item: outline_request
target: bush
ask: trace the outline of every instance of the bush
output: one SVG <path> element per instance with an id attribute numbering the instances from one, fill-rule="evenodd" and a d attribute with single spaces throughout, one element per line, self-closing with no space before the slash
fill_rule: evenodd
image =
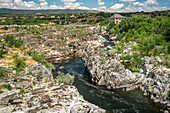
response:
<path id="1" fill-rule="evenodd" d="M 55 70 L 55 67 L 51 64 L 50 64 L 45 60 L 46 56 L 43 54 L 38 55 L 38 53 L 34 53 L 32 56 L 33 60 L 38 61 L 36 62 L 43 64 L 41 65 L 45 65 L 47 68 L 52 68 L 50 69 Z"/>
<path id="2" fill-rule="evenodd" d="M 3 77 L 8 76 L 7 72 L 5 68 L 0 68 L 0 78 Z"/>
<path id="3" fill-rule="evenodd" d="M 16 71 L 16 75 L 17 74 L 19 73 L 17 72 L 24 71 L 25 66 L 26 68 L 26 62 L 25 64 L 26 59 L 24 58 L 20 58 L 17 54 L 12 57 L 16 59 L 14 59 L 14 64 L 13 69 L 17 70 Z"/>
<path id="4" fill-rule="evenodd" d="M 11 88 L 10 84 L 7 84 L 3 85 L 3 87 L 9 90 L 12 90 L 12 86 Z"/>
<path id="5" fill-rule="evenodd" d="M 3 93 L 4 93 L 4 92 L 0 90 L 0 94 Z"/>
<path id="6" fill-rule="evenodd" d="M 3 55 L 7 53 L 9 53 L 3 49 L 6 47 L 4 47 L 4 43 L 3 46 L 0 51 L 0 58 L 3 58 Z"/>
<path id="7" fill-rule="evenodd" d="M 4 38 L 5 42 L 7 43 L 9 47 L 13 47 L 13 46 L 17 48 L 21 47 L 21 46 L 23 43 L 24 42 L 21 38 L 21 36 L 18 40 L 12 35 L 6 35 Z"/>
<path id="8" fill-rule="evenodd" d="M 170 91 L 169 90 L 167 97 L 169 101 L 170 99 Z"/>
<path id="9" fill-rule="evenodd" d="M 40 36 L 37 36 L 37 39 L 42 39 L 42 36 L 38 35 Z"/>
<path id="10" fill-rule="evenodd" d="M 8 27 L 4 26 L 3 30 L 4 28 L 4 30 L 8 30 Z"/>
<path id="11" fill-rule="evenodd" d="M 30 50 L 26 53 L 30 56 L 32 55 L 32 51 Z"/>
<path id="12" fill-rule="evenodd" d="M 40 54 L 40 55 L 37 53 L 36 53 L 32 55 L 33 60 L 37 61 L 39 63 L 43 64 L 47 61 L 45 61 L 46 56 L 44 54 Z"/>
<path id="13" fill-rule="evenodd" d="M 24 89 L 22 87 L 20 90 L 20 94 L 25 94 L 26 93 Z"/>
<path id="14" fill-rule="evenodd" d="M 72 85 L 74 81 L 74 75 L 70 75 L 68 72 L 65 76 L 65 74 L 60 72 L 59 70 L 58 73 L 57 79 L 59 83 L 63 83 L 67 85 Z"/>
<path id="15" fill-rule="evenodd" d="M 140 73 L 140 69 L 137 68 L 132 65 L 130 68 L 130 69 L 132 72 L 136 72 Z"/>

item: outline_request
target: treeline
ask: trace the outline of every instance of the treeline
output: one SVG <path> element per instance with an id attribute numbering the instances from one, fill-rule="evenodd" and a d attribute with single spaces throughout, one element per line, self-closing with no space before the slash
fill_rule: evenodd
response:
<path id="1" fill-rule="evenodd" d="M 116 36 L 117 38 L 120 42 L 118 49 L 120 53 L 125 47 L 125 43 L 127 43 L 131 41 L 138 43 L 136 44 L 138 45 L 133 47 L 133 51 L 135 51 L 139 53 L 138 55 L 141 57 L 146 56 L 162 56 L 165 61 L 165 65 L 168 67 L 170 67 L 170 23 L 170 17 L 161 17 L 153 18 L 137 15 L 139 16 L 135 16 L 128 18 L 123 19 L 120 24 L 114 24 L 114 22 L 109 24 L 108 28 L 107 26 L 107 31 L 113 33 L 109 36 L 111 37 Z"/>
<path id="2" fill-rule="evenodd" d="M 108 13 L 102 12 L 98 12 L 100 13 L 78 13 L 60 14 L 50 14 L 46 15 L 42 14 L 34 15 L 0 15 L 0 25 L 15 25 L 13 24 L 20 25 L 32 25 L 49 24 L 50 22 L 53 23 L 62 25 L 69 24 L 75 24 L 73 23 L 82 24 L 87 24 L 96 25 L 98 22 L 99 24 L 105 20 L 109 19 L 111 16 L 115 14 L 116 13 L 112 13 L 106 12 Z M 168 11 L 157 11 L 153 12 L 140 12 L 122 13 L 118 13 L 126 17 L 130 17 L 134 15 L 146 15 L 151 17 L 154 18 L 158 16 L 162 16 L 166 17 L 170 16 L 170 12 Z"/>

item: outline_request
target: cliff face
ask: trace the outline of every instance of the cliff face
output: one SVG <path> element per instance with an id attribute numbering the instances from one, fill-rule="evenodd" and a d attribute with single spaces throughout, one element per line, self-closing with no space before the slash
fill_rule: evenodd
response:
<path id="1" fill-rule="evenodd" d="M 82 56 L 85 63 L 85 65 L 90 74 L 91 80 L 98 85 L 106 86 L 109 89 L 113 89 L 120 86 L 129 84 L 135 81 L 136 77 L 137 77 L 136 75 L 131 73 L 127 68 L 126 70 L 122 64 L 121 64 L 119 56 L 111 50 L 107 51 L 104 52 L 99 49 L 101 48 L 97 48 L 89 47 L 85 49 Z"/>
<path id="2" fill-rule="evenodd" d="M 170 85 L 169 83 L 170 79 L 170 73 L 169 69 L 165 68 L 162 66 L 154 67 L 152 66 L 155 61 L 156 57 L 145 57 L 144 60 L 145 64 L 142 70 L 142 73 L 136 73 L 132 72 L 128 69 L 125 69 L 121 62 L 121 61 L 118 54 L 113 52 L 115 51 L 114 50 L 102 51 L 101 48 L 96 48 L 88 46 L 85 50 L 84 50 L 82 55 L 83 57 L 84 63 L 86 67 L 87 71 L 89 71 L 90 77 L 92 82 L 93 82 L 100 86 L 105 86 L 109 89 L 122 88 L 123 86 L 126 91 L 133 90 L 136 88 L 140 88 L 144 93 L 144 95 L 149 95 L 156 103 L 159 102 L 162 104 L 167 106 L 167 109 L 170 109 L 170 103 L 169 99 Z"/>

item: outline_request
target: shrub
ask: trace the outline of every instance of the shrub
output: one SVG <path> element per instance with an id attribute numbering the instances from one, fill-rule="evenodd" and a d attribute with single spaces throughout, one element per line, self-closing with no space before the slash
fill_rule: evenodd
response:
<path id="1" fill-rule="evenodd" d="M 16 59 L 14 59 L 14 64 L 13 69 L 17 70 L 16 71 L 16 75 L 17 74 L 19 73 L 17 72 L 24 71 L 25 66 L 26 68 L 26 62 L 25 64 L 26 59 L 24 58 L 20 58 L 17 54 L 12 57 Z"/>
<path id="2" fill-rule="evenodd" d="M 4 26 L 3 30 L 4 28 L 4 30 L 8 30 L 8 27 Z"/>
<path id="3" fill-rule="evenodd" d="M 37 38 L 38 39 L 42 39 L 42 36 L 38 35 Z"/>
<path id="4" fill-rule="evenodd" d="M 169 90 L 167 97 L 169 101 L 170 99 L 170 91 Z"/>
<path id="5" fill-rule="evenodd" d="M 123 49 L 122 47 L 118 46 L 116 49 L 117 54 L 118 53 L 122 53 Z"/>
<path id="6" fill-rule="evenodd" d="M 10 84 L 7 84 L 3 85 L 3 87 L 9 90 L 12 90 L 12 86 L 11 88 Z"/>
<path id="7" fill-rule="evenodd" d="M 14 78 L 14 82 L 17 82 L 17 78 Z"/>
<path id="8" fill-rule="evenodd" d="M 0 58 L 3 58 L 3 55 L 7 53 L 8 53 L 8 52 L 4 50 L 4 44 L 0 51 Z"/>
<path id="9" fill-rule="evenodd" d="M 58 73 L 57 79 L 59 83 L 63 83 L 67 85 L 72 85 L 74 81 L 74 75 L 70 75 L 68 72 L 65 76 L 65 74 L 60 72 L 59 70 Z"/>
<path id="10" fill-rule="evenodd" d="M 45 83 L 49 83 L 50 81 L 47 79 L 45 79 Z"/>
<path id="11" fill-rule="evenodd" d="M 132 65 L 130 68 L 130 69 L 132 72 L 136 72 L 140 73 L 140 69 L 137 68 Z"/>
<path id="12" fill-rule="evenodd" d="M 0 94 L 4 92 L 0 90 Z"/>
<path id="13" fill-rule="evenodd" d="M 30 50 L 26 53 L 30 56 L 32 55 L 32 51 Z"/>
<path id="14" fill-rule="evenodd" d="M 7 72 L 5 68 L 0 68 L 0 78 L 3 77 L 8 76 Z"/>
<path id="15" fill-rule="evenodd" d="M 50 69 L 55 70 L 55 67 L 51 64 L 50 64 L 45 60 L 46 56 L 43 54 L 38 55 L 38 53 L 34 53 L 36 54 L 33 54 L 32 59 L 33 57 L 33 60 L 37 61 L 37 62 L 42 64 L 43 65 L 44 65 L 48 68 L 52 68 Z"/>
<path id="16" fill-rule="evenodd" d="M 20 90 L 20 94 L 25 94 L 26 93 L 24 89 L 22 87 Z"/>
<path id="17" fill-rule="evenodd" d="M 4 38 L 5 42 L 7 43 L 9 47 L 13 47 L 13 46 L 17 48 L 21 47 L 21 46 L 23 43 L 24 42 L 21 38 L 21 36 L 18 40 L 12 35 L 6 35 Z"/>
<path id="18" fill-rule="evenodd" d="M 33 81 L 33 85 L 36 85 L 36 83 L 37 82 Z"/>

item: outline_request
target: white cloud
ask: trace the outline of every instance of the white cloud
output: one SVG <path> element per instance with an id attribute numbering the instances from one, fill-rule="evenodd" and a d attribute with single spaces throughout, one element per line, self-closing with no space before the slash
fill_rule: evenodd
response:
<path id="1" fill-rule="evenodd" d="M 115 10 L 119 9 L 125 6 L 124 5 L 123 3 L 118 4 L 120 3 L 117 3 L 111 7 L 110 8 L 110 9 Z"/>
<path id="2" fill-rule="evenodd" d="M 64 3 L 69 2 L 76 2 L 76 0 L 61 0 L 61 2 L 66 2 Z"/>
<path id="3" fill-rule="evenodd" d="M 91 9 L 85 6 L 80 6 L 79 9 L 89 10 Z"/>
<path id="4" fill-rule="evenodd" d="M 98 5 L 104 5 L 105 3 L 106 2 L 102 2 L 102 0 L 98 0 Z"/>
<path id="5" fill-rule="evenodd" d="M 135 5 L 142 6 L 145 4 L 138 2 L 135 2 L 131 4 Z"/>
<path id="6" fill-rule="evenodd" d="M 39 2 L 47 2 L 44 0 L 39 0 Z"/>
<path id="7" fill-rule="evenodd" d="M 14 0 L 14 3 L 17 5 L 22 5 L 23 4 L 22 0 Z"/>
<path id="8" fill-rule="evenodd" d="M 46 2 L 41 2 L 40 5 L 43 6 L 47 6 L 49 4 Z"/>
<path id="9" fill-rule="evenodd" d="M 9 8 L 13 7 L 14 3 L 13 5 L 12 0 L 7 0 L 3 1 L 5 0 L 0 0 L 0 8 Z"/>
<path id="10" fill-rule="evenodd" d="M 25 7 L 34 7 L 36 5 L 35 2 L 31 1 L 28 2 L 24 1 L 23 3 Z"/>
<path id="11" fill-rule="evenodd" d="M 64 9 L 77 9 L 84 3 L 75 2 L 77 3 L 67 2 L 65 3 L 64 4 Z"/>
<path id="12" fill-rule="evenodd" d="M 35 3 L 34 0 L 27 1 L 25 0 L 0 0 L 0 8 L 4 8 L 21 9 L 84 9 L 88 10 L 91 9 L 87 7 L 82 4 L 84 3 L 76 2 L 76 0 L 61 0 L 61 2 L 64 2 L 64 6 L 49 5 L 47 1 L 50 1 L 48 0 L 36 0 L 40 2 L 39 4 Z M 92 8 L 92 10 L 97 10 L 107 12 L 128 12 L 145 11 L 149 11 L 162 10 L 166 10 L 170 9 L 169 7 L 151 6 L 152 5 L 158 5 L 160 4 L 156 1 L 158 0 L 145 0 L 145 2 L 139 2 L 135 0 L 120 0 L 118 1 L 125 2 L 130 2 L 131 5 L 128 5 L 126 8 L 125 6 L 123 3 L 119 3 L 113 4 L 113 6 L 109 8 L 108 9 L 105 5 L 104 7 L 105 2 L 102 2 L 105 0 L 97 0 L 98 6 L 98 8 Z M 125 8 L 123 8 L 124 6 Z"/>
<path id="13" fill-rule="evenodd" d="M 137 0 L 118 0 L 121 2 L 135 2 Z"/>
<path id="14" fill-rule="evenodd" d="M 131 12 L 142 11 L 145 10 L 141 7 L 136 7 L 129 5 L 126 7 L 125 6 L 124 12 Z"/>
<path id="15" fill-rule="evenodd" d="M 145 3 L 145 4 L 150 5 L 159 5 L 159 3 L 155 0 L 147 0 Z"/>
<path id="16" fill-rule="evenodd" d="M 63 9 L 63 7 L 54 5 L 50 5 L 49 9 Z"/>

